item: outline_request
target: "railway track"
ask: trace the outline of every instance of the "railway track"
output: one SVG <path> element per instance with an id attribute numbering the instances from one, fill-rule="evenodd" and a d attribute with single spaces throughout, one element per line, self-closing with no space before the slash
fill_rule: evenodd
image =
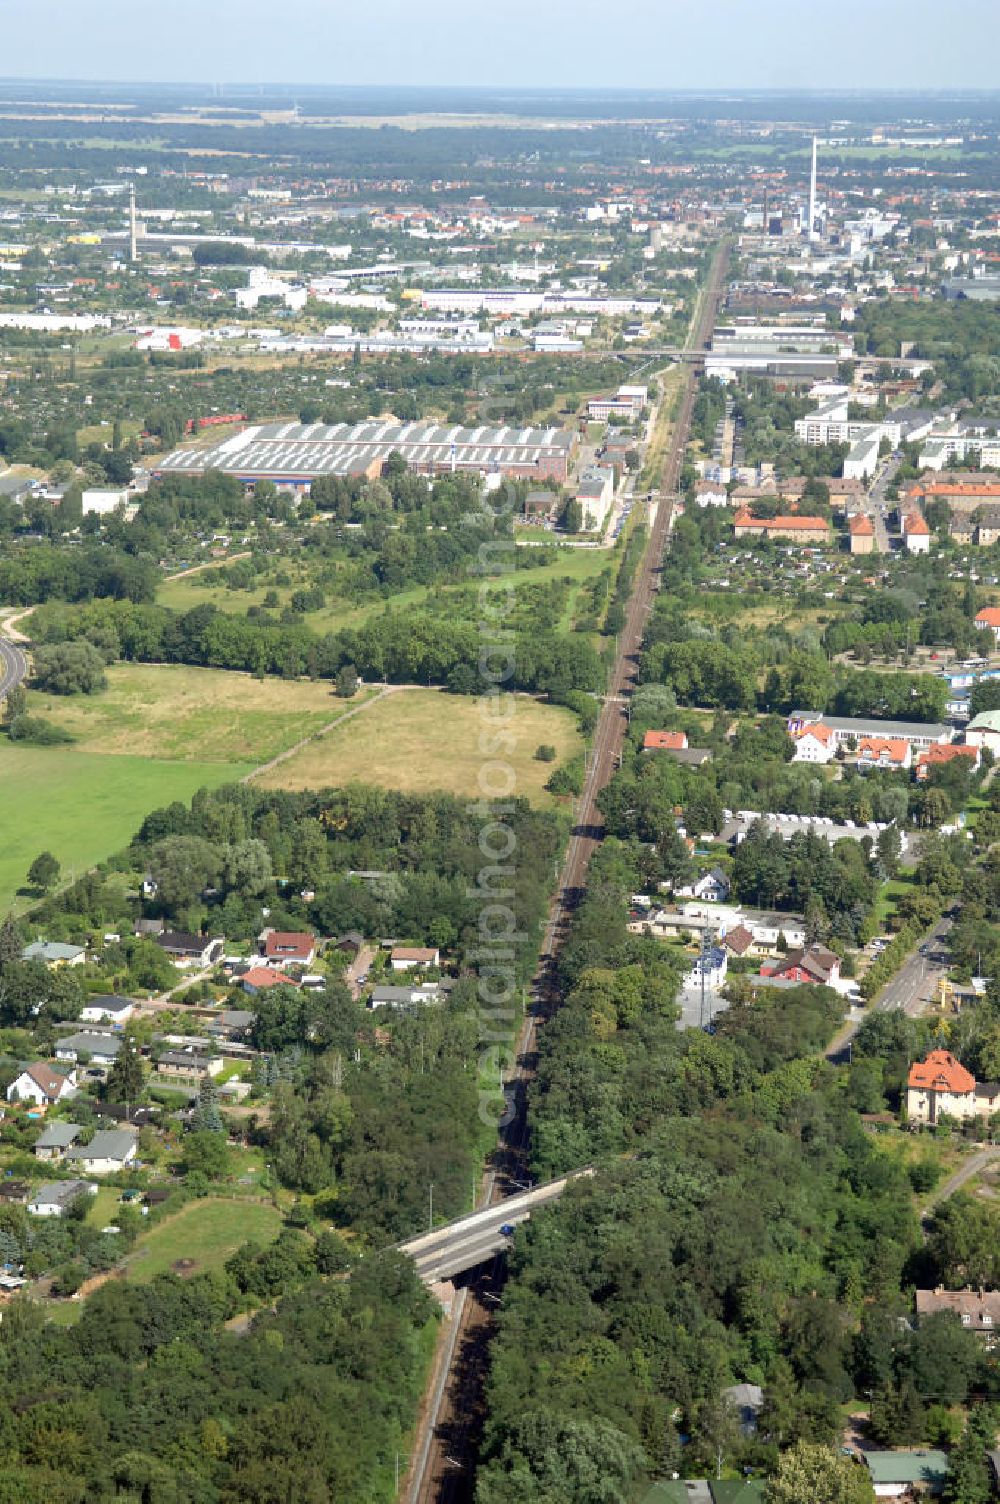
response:
<path id="1" fill-rule="evenodd" d="M 554 965 L 574 911 L 583 897 L 589 863 L 605 832 L 597 800 L 619 765 L 627 728 L 626 702 L 637 684 L 641 646 L 673 520 L 674 504 L 696 393 L 696 367 L 689 365 L 660 480 L 658 503 L 648 542 L 639 566 L 589 756 L 585 782 L 540 951 L 531 1000 L 517 1046 L 515 1075 L 507 1089 L 514 1094 L 515 1113 L 501 1131 L 484 1184 L 481 1205 L 492 1205 L 508 1197 L 526 1178 L 528 1137 L 527 1088 L 535 1072 L 537 1029 L 556 1000 Z M 489 1346 L 503 1275 L 499 1261 L 492 1267 L 475 1272 L 465 1285 L 448 1343 L 446 1373 L 437 1364 L 432 1375 L 429 1402 L 418 1426 L 415 1451 L 400 1496 L 408 1504 L 471 1504 L 474 1491 L 476 1450 L 485 1416 L 485 1389 L 489 1366 Z M 703 350 L 715 318 L 729 252 L 724 242 L 718 248 L 688 347 L 692 354 Z"/>

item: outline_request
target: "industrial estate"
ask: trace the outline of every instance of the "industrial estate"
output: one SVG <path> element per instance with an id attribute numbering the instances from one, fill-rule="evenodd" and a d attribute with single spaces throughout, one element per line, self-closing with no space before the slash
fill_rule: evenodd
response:
<path id="1" fill-rule="evenodd" d="M 1000 781 L 1000 118 L 993 97 L 481 95 L 474 115 L 384 91 L 0 83 L 0 1305 L 1 1497 L 27 1501 L 639 1504 L 846 1504 L 886 1497 L 977 1504 L 1000 1492 Z"/>

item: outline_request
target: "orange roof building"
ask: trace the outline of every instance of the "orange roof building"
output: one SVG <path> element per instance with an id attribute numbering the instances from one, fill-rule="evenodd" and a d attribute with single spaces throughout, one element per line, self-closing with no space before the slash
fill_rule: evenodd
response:
<path id="1" fill-rule="evenodd" d="M 817 516 L 790 514 L 767 518 L 755 518 L 748 510 L 742 509 L 735 515 L 734 528 L 737 537 L 758 536 L 810 543 L 821 543 L 829 541 L 830 525 L 825 519 Z"/>
<path id="2" fill-rule="evenodd" d="M 650 730 L 645 733 L 643 744 L 643 751 L 657 750 L 678 751 L 688 749 L 688 739 L 685 733 L 677 731 L 664 731 Z"/>
<path id="3" fill-rule="evenodd" d="M 912 754 L 910 742 L 902 739 L 892 738 L 868 737 L 859 739 L 857 757 L 858 767 L 872 766 L 902 769 L 909 768 Z"/>
<path id="4" fill-rule="evenodd" d="M 874 525 L 870 517 L 864 513 L 856 513 L 851 518 L 849 525 L 849 543 L 851 555 L 866 555 L 875 551 L 875 534 Z"/>
<path id="5" fill-rule="evenodd" d="M 971 762 L 974 769 L 978 768 L 981 760 L 980 747 L 971 745 L 951 743 L 949 744 L 934 744 L 919 754 L 915 766 L 916 777 L 918 781 L 925 781 L 932 767 L 947 764 L 961 758 L 966 758 Z"/>
<path id="6" fill-rule="evenodd" d="M 975 1078 L 948 1050 L 939 1049 L 930 1052 L 925 1060 L 911 1064 L 907 1086 L 961 1093 L 973 1090 L 975 1086 Z"/>

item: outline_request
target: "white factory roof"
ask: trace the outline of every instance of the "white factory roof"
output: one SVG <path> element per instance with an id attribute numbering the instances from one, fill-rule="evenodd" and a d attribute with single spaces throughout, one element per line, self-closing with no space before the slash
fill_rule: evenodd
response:
<path id="1" fill-rule="evenodd" d="M 446 465 L 453 461 L 457 468 L 487 469 L 536 463 L 543 459 L 568 456 L 575 438 L 570 431 L 554 428 L 468 428 L 424 422 L 402 423 L 380 419 L 357 424 L 279 423 L 251 427 L 209 449 L 183 447 L 166 456 L 157 467 L 159 473 L 201 473 L 212 468 L 235 475 L 287 477 L 347 474 L 398 453 L 409 463 L 417 465 Z"/>

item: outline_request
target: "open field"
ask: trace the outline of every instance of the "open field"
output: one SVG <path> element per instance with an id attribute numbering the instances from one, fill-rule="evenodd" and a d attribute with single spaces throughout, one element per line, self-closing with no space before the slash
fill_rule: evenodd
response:
<path id="1" fill-rule="evenodd" d="M 113 435 L 113 423 L 96 423 L 77 430 L 77 443 L 82 447 L 94 443 L 109 444 Z M 137 438 L 142 430 L 142 423 L 136 419 L 120 419 L 123 440 Z"/>
<path id="2" fill-rule="evenodd" d="M 173 665 L 119 664 L 107 669 L 108 689 L 96 696 L 55 696 L 32 692 L 31 710 L 62 727 L 78 739 L 74 750 L 118 756 L 141 756 L 172 760 L 259 765 L 335 719 L 350 707 L 333 695 L 331 683 L 294 682 L 270 678 L 262 681 L 241 673 Z"/>
<path id="3" fill-rule="evenodd" d="M 479 773 L 484 764 L 497 759 L 512 766 L 517 777 L 514 792 L 542 805 L 554 801 L 543 788 L 554 767 L 582 750 L 583 744 L 571 712 L 521 696 L 514 698 L 514 713 L 503 727 L 517 740 L 513 751 L 480 751 L 480 734 L 494 735 L 498 727 L 482 717 L 479 700 L 432 689 L 413 689 L 390 694 L 362 714 L 313 742 L 259 779 L 261 786 L 293 791 L 362 781 L 414 794 L 440 790 L 463 796 L 479 794 Z M 535 749 L 544 742 L 556 747 L 556 763 L 535 761 Z"/>
<path id="4" fill-rule="evenodd" d="M 140 1237 L 128 1261 L 128 1279 L 146 1284 L 161 1274 L 171 1272 L 178 1260 L 192 1261 L 192 1267 L 185 1266 L 185 1273 L 199 1273 L 218 1268 L 245 1242 L 269 1243 L 277 1236 L 282 1220 L 280 1213 L 269 1204 L 215 1197 L 191 1202 Z"/>
<path id="5" fill-rule="evenodd" d="M 50 850 L 62 864 L 63 875 L 79 874 L 129 843 L 148 811 L 176 800 L 187 801 L 199 787 L 215 787 L 243 776 L 253 764 L 193 761 L 159 762 L 148 756 L 105 757 L 72 747 L 43 748 L 2 743 L 0 751 L 0 913 L 13 904 L 31 862 L 42 850 Z"/>

